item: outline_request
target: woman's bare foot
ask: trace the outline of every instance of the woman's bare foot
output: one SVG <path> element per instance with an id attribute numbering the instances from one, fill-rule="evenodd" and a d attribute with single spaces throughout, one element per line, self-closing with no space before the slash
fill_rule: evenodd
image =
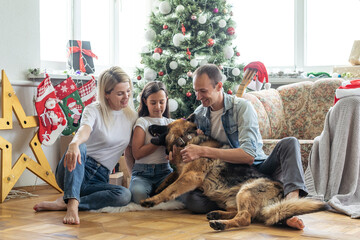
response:
<path id="1" fill-rule="evenodd" d="M 65 210 L 67 209 L 67 205 L 65 203 L 62 196 L 54 201 L 44 201 L 35 205 L 34 205 L 33 209 L 37 212 L 42 211 L 46 211 L 50 210 L 54 211 Z"/>
<path id="2" fill-rule="evenodd" d="M 66 224 L 73 224 L 77 225 L 80 224 L 80 219 L 78 213 L 78 209 L 79 203 L 77 199 L 73 198 L 74 199 L 69 199 L 67 205 L 67 212 L 63 220 L 63 223 Z"/>
<path id="3" fill-rule="evenodd" d="M 301 230 L 305 228 L 305 226 L 302 220 L 296 216 L 295 216 L 286 220 L 286 223 L 289 227 Z M 297 198 L 295 199 L 299 198 L 299 190 L 294 190 L 296 191 L 291 192 L 286 195 L 286 199 Z"/>

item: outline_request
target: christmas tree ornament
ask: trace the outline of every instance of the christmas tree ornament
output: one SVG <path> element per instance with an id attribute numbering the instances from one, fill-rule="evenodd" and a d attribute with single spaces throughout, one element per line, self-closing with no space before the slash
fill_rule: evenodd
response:
<path id="1" fill-rule="evenodd" d="M 192 74 L 194 74 L 190 71 L 188 71 L 187 74 L 188 77 L 192 77 Z"/>
<path id="2" fill-rule="evenodd" d="M 240 69 L 238 68 L 234 68 L 232 71 L 232 75 L 237 76 L 241 75 L 240 74 Z"/>
<path id="3" fill-rule="evenodd" d="M 92 78 L 92 79 L 78 89 L 78 90 L 81 100 L 83 103 L 85 107 L 90 104 L 96 101 L 97 94 L 96 89 L 96 81 L 93 75 Z"/>
<path id="4" fill-rule="evenodd" d="M 230 16 L 233 16 L 233 11 L 231 11 L 230 14 Z"/>
<path id="5" fill-rule="evenodd" d="M 188 47 L 186 53 L 188 55 L 189 61 L 191 58 L 191 53 Z"/>
<path id="6" fill-rule="evenodd" d="M 223 66 L 222 65 L 218 65 L 219 69 L 222 70 L 223 70 Z"/>
<path id="7" fill-rule="evenodd" d="M 186 95 L 187 97 L 191 97 L 192 93 L 191 92 L 187 92 Z"/>
<path id="8" fill-rule="evenodd" d="M 160 60 L 161 56 L 159 53 L 155 53 L 152 55 L 153 59 L 158 60 L 156 61 Z"/>
<path id="9" fill-rule="evenodd" d="M 227 30 L 227 34 L 230 35 L 234 35 L 235 33 L 235 29 L 233 27 L 229 27 Z"/>
<path id="10" fill-rule="evenodd" d="M 207 45 L 208 47 L 212 47 L 214 45 L 214 41 L 211 37 L 210 39 L 209 37 Z"/>
<path id="11" fill-rule="evenodd" d="M 223 11 L 224 14 L 227 14 L 228 12 L 227 8 L 226 10 L 225 8 Z"/>
<path id="12" fill-rule="evenodd" d="M 182 25 L 181 29 L 184 36 L 185 36 L 186 29 L 185 28 L 183 23 L 180 25 Z"/>
<path id="13" fill-rule="evenodd" d="M 160 75 L 158 76 L 163 76 L 164 74 L 163 70 L 162 72 L 161 70 L 158 74 Z"/>
<path id="14" fill-rule="evenodd" d="M 66 128 L 61 133 L 66 136 L 71 134 L 77 130 L 80 126 L 80 120 L 84 107 L 85 107 L 82 101 L 76 86 L 76 85 L 70 76 L 66 80 L 55 86 L 55 91 L 56 95 L 60 100 L 59 104 L 63 111 L 67 120 L 67 124 Z"/>
<path id="15" fill-rule="evenodd" d="M 163 52 L 163 50 L 159 47 L 154 49 L 154 53 L 159 53 L 161 55 Z"/>
<path id="16" fill-rule="evenodd" d="M 175 61 L 171 61 L 169 65 L 169 67 L 173 70 L 174 70 L 178 67 L 178 63 Z"/>
<path id="17" fill-rule="evenodd" d="M 213 11 L 213 13 L 218 13 L 219 12 L 218 8 L 214 8 Z"/>
<path id="18" fill-rule="evenodd" d="M 156 36 L 156 32 L 152 29 L 148 29 L 145 33 L 145 39 L 150 42 L 154 40 L 155 40 Z"/>
<path id="19" fill-rule="evenodd" d="M 148 46 L 143 46 L 141 49 L 141 53 L 148 53 L 149 51 L 149 50 Z"/>
<path id="20" fill-rule="evenodd" d="M 198 65 L 198 61 L 196 59 L 192 59 L 190 62 L 191 67 L 196 68 Z"/>
<path id="21" fill-rule="evenodd" d="M 231 89 L 230 89 L 226 92 L 230 95 L 234 94 L 233 93 Z"/>
<path id="22" fill-rule="evenodd" d="M 181 12 L 185 10 L 184 6 L 182 5 L 178 5 L 176 8 L 176 12 Z"/>
<path id="23" fill-rule="evenodd" d="M 168 1 L 164 1 L 159 4 L 159 9 L 160 13 L 164 14 L 165 15 L 169 14 L 171 11 L 171 6 L 169 2 Z"/>
<path id="24" fill-rule="evenodd" d="M 202 65 L 208 64 L 208 63 L 207 59 L 202 59 L 200 63 L 200 66 L 204 66 Z"/>
<path id="25" fill-rule="evenodd" d="M 224 57 L 227 59 L 231 59 L 233 57 L 234 53 L 233 48 L 229 46 L 225 46 L 223 49 Z"/>
<path id="26" fill-rule="evenodd" d="M 181 43 L 185 40 L 183 34 L 179 33 L 178 33 L 174 35 L 173 38 L 173 44 L 177 47 L 179 47 Z"/>
<path id="27" fill-rule="evenodd" d="M 224 19 L 220 19 L 222 20 L 219 20 L 218 25 L 220 28 L 224 28 L 226 25 L 226 21 Z"/>
<path id="28" fill-rule="evenodd" d="M 155 71 L 153 69 L 147 68 L 144 71 L 144 78 L 149 81 L 151 81 L 155 80 L 157 75 Z"/>
<path id="29" fill-rule="evenodd" d="M 201 15 L 198 19 L 198 22 L 201 24 L 205 24 L 207 20 L 206 16 L 205 15 Z"/>
<path id="30" fill-rule="evenodd" d="M 169 99 L 168 104 L 169 102 L 169 111 L 171 112 L 175 112 L 178 108 L 178 102 L 174 99 Z"/>
<path id="31" fill-rule="evenodd" d="M 178 85 L 180 86 L 184 86 L 186 83 L 186 79 L 182 78 L 178 79 Z"/>
<path id="32" fill-rule="evenodd" d="M 41 82 L 37 88 L 37 95 L 36 99 L 35 106 L 39 119 L 39 130 L 38 134 L 39 140 L 43 145 L 49 146 L 53 144 L 57 139 L 65 128 L 66 128 L 67 124 L 66 118 L 62 110 L 58 104 L 58 98 L 56 97 L 55 90 L 52 84 L 48 75 L 46 75 L 46 78 Z"/>
<path id="33" fill-rule="evenodd" d="M 236 52 L 236 56 L 240 56 L 240 52 Z"/>
<path id="34" fill-rule="evenodd" d="M 141 80 L 141 76 L 139 76 L 141 75 L 137 76 L 137 80 Z"/>
<path id="35" fill-rule="evenodd" d="M 168 29 L 168 25 L 164 24 L 166 25 L 163 25 L 163 29 L 166 30 Z"/>
<path id="36" fill-rule="evenodd" d="M 196 20 L 197 19 L 196 15 L 192 15 L 191 18 L 192 20 Z"/>
<path id="37" fill-rule="evenodd" d="M 221 80 L 223 83 L 227 81 L 227 79 L 226 75 L 222 74 L 222 80 Z"/>

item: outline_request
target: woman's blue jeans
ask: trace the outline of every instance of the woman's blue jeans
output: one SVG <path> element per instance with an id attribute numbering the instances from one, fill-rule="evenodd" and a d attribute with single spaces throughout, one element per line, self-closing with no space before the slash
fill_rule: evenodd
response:
<path id="1" fill-rule="evenodd" d="M 64 159 L 65 155 L 63 156 L 58 165 L 56 171 L 56 180 L 60 188 L 64 191 L 64 196 L 63 198 L 66 204 L 69 199 L 77 199 L 79 202 L 79 210 L 93 210 L 102 208 L 108 206 L 114 207 L 127 205 L 131 199 L 131 193 L 127 188 L 120 186 L 109 184 L 109 177 L 110 171 L 86 154 L 86 147 L 85 143 L 80 145 L 81 160 L 82 164 L 77 163 L 75 169 L 70 173 L 67 168 L 64 167 Z"/>

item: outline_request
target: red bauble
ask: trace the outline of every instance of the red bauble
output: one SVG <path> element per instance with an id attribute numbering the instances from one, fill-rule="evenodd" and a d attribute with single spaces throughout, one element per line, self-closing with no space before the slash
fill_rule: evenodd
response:
<path id="1" fill-rule="evenodd" d="M 193 94 L 191 92 L 187 92 L 186 95 L 188 97 L 189 97 Z"/>
<path id="2" fill-rule="evenodd" d="M 141 76 L 139 76 L 141 75 L 137 76 L 137 80 L 141 80 Z"/>
<path id="3" fill-rule="evenodd" d="M 162 54 L 163 50 L 159 47 L 154 49 L 154 53 L 157 53 Z"/>
<path id="4" fill-rule="evenodd" d="M 234 94 L 233 93 L 231 89 L 230 89 L 226 92 L 230 95 Z"/>
<path id="5" fill-rule="evenodd" d="M 235 29 L 233 27 L 229 27 L 227 30 L 227 34 L 230 35 L 234 35 L 235 33 Z"/>
<path id="6" fill-rule="evenodd" d="M 240 56 L 240 52 L 236 52 L 236 56 Z"/>
<path id="7" fill-rule="evenodd" d="M 211 37 L 210 39 L 209 37 L 207 45 L 208 47 L 212 47 L 214 45 L 214 41 Z"/>
<path id="8" fill-rule="evenodd" d="M 157 74 L 159 74 L 159 76 L 163 76 L 164 74 L 165 73 L 161 71 Z"/>
<path id="9" fill-rule="evenodd" d="M 164 30 L 168 29 L 168 25 L 163 25 L 163 29 L 166 29 Z"/>

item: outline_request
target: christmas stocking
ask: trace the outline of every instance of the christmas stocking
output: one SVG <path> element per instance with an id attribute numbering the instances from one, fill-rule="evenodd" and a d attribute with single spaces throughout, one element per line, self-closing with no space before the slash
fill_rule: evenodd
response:
<path id="1" fill-rule="evenodd" d="M 92 79 L 89 81 L 84 85 L 78 89 L 79 94 L 84 105 L 85 106 L 89 105 L 91 103 L 96 101 L 96 81 L 94 77 L 92 75 Z"/>
<path id="2" fill-rule="evenodd" d="M 37 96 L 36 100 L 35 105 L 39 119 L 39 139 L 41 143 L 48 146 L 54 143 L 57 138 L 66 127 L 67 126 L 67 122 L 63 112 L 59 105 L 57 104 L 58 100 L 55 94 L 54 88 L 52 84 L 48 75 L 46 75 L 46 78 L 41 82 L 37 88 Z"/>
<path id="3" fill-rule="evenodd" d="M 79 128 L 81 115 L 84 107 L 77 89 L 76 85 L 70 76 L 68 79 L 55 86 L 56 95 L 60 100 L 59 104 L 61 107 L 66 117 L 68 122 L 67 126 L 62 133 L 64 136 L 69 135 L 74 132 Z"/>

